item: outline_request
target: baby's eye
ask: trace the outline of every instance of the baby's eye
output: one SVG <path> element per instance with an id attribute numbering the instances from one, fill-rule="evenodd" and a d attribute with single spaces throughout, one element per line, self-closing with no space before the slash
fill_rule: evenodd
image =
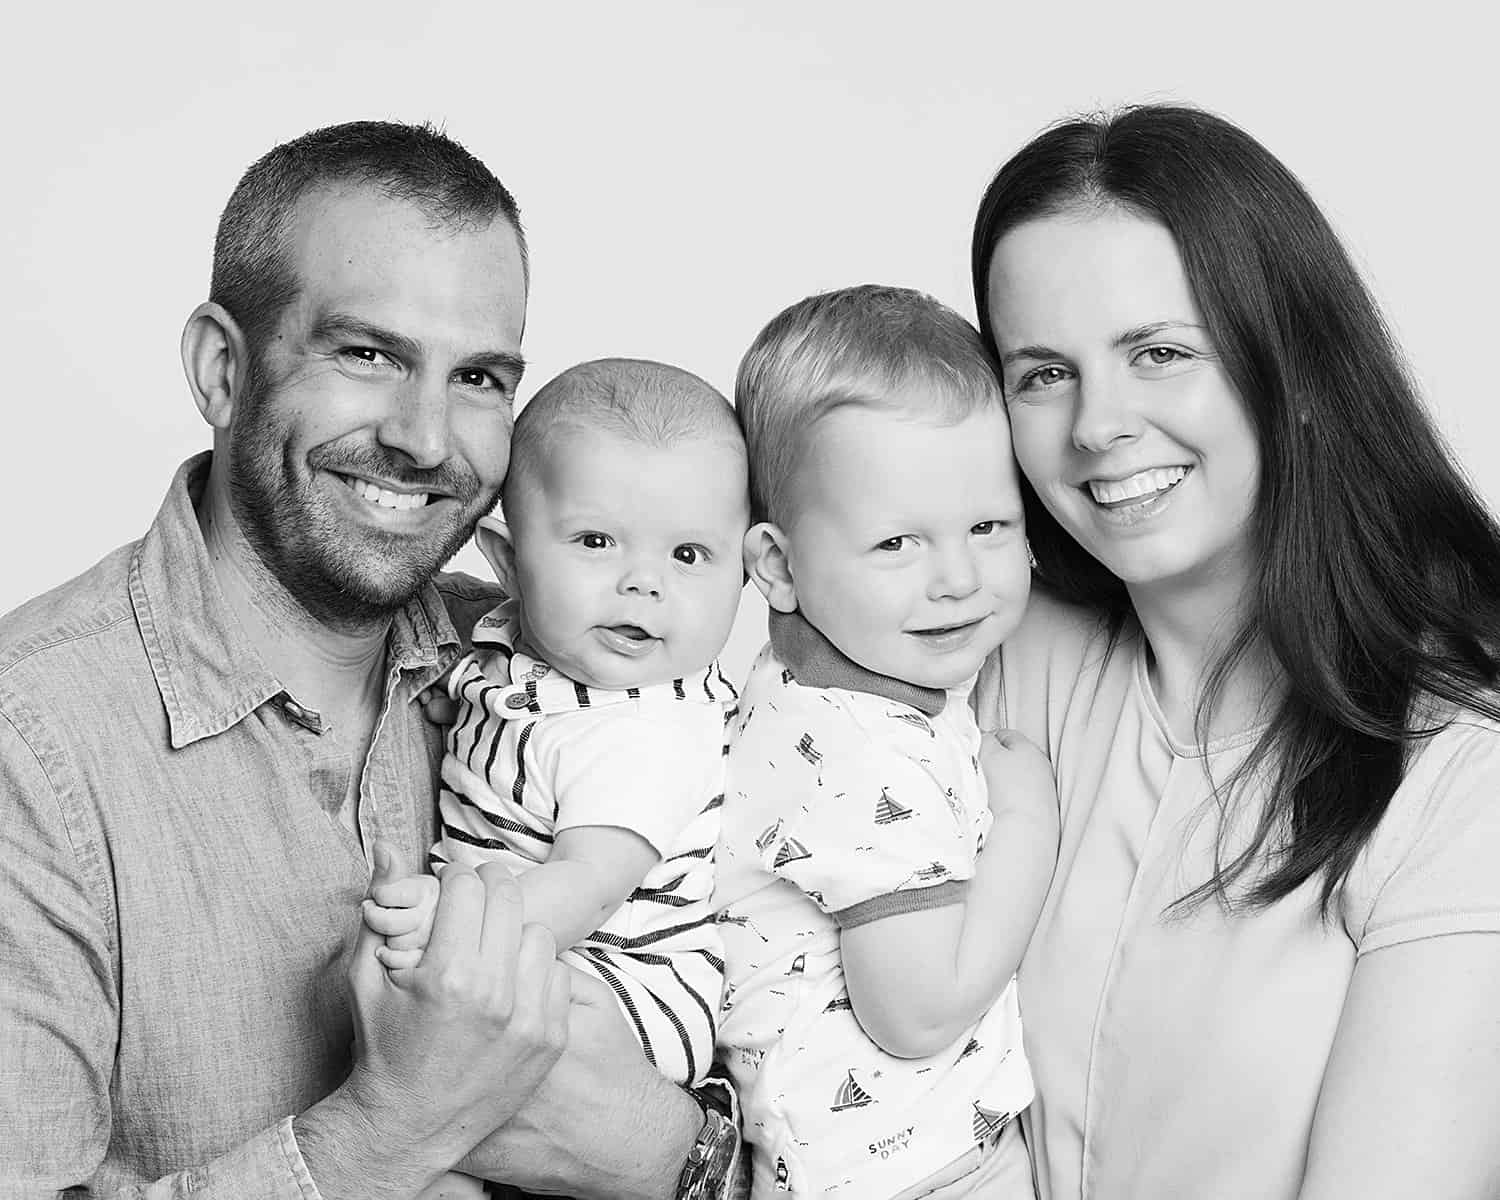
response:
<path id="1" fill-rule="evenodd" d="M 672 555 L 675 561 L 689 566 L 698 565 L 708 559 L 709 553 L 705 547 L 695 544 L 683 544 L 674 548 Z"/>
<path id="2" fill-rule="evenodd" d="M 875 549 L 886 552 L 900 552 L 912 539 L 907 535 L 897 535 L 886 539 L 876 544 Z"/>
<path id="3" fill-rule="evenodd" d="M 587 531 L 578 535 L 575 540 L 586 549 L 596 551 L 607 549 L 612 544 L 612 540 L 608 535 L 595 531 Z"/>
<path id="4" fill-rule="evenodd" d="M 1000 522 L 993 520 L 989 520 L 976 523 L 971 528 L 970 533 L 976 536 L 984 537 L 990 535 L 998 530 L 1000 526 Z"/>

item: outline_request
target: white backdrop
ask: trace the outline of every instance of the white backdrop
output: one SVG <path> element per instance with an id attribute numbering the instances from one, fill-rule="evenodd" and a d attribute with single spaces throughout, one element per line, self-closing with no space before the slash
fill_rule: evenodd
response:
<path id="1" fill-rule="evenodd" d="M 980 3 L 462 3 L 259 4 L 250 16 L 208 2 L 69 5 L 26 0 L 26 14 L 7 18 L 0 96 L 7 131 L 0 205 L 0 276 L 9 300 L 0 335 L 4 388 L 0 611 L 58 582 L 145 530 L 177 461 L 209 443 L 181 376 L 176 347 L 184 316 L 206 294 L 214 222 L 242 169 L 272 145 L 321 124 L 364 117 L 435 120 L 485 160 L 520 199 L 534 262 L 524 396 L 571 362 L 608 353 L 659 358 L 685 366 L 727 390 L 741 351 L 770 314 L 811 291 L 869 280 L 923 287 L 971 316 L 966 257 L 972 210 L 994 167 L 1044 125 L 1070 112 L 1147 99 L 1186 99 L 1232 117 L 1284 159 L 1329 213 L 1382 301 L 1445 431 L 1490 503 L 1500 501 L 1496 400 L 1495 67 L 1472 3 L 1402 5 L 1399 19 L 1317 0 L 1182 4 L 1039 0 Z M 748 599 L 726 660 L 741 670 L 761 638 L 763 608 Z M 482 572 L 483 561 L 466 549 L 458 565 Z"/>

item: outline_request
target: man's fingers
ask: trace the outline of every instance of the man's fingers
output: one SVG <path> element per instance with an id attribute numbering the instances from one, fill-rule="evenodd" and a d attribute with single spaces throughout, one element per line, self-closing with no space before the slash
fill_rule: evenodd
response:
<path id="1" fill-rule="evenodd" d="M 524 903 L 519 886 L 503 863 L 484 863 L 478 871 L 484 888 L 483 924 L 480 940 L 480 952 L 488 962 L 505 968 L 508 973 L 521 945 Z"/>
<path id="2" fill-rule="evenodd" d="M 443 872 L 439 880 L 440 886 L 424 966 L 437 967 L 472 956 L 484 918 L 485 904 L 485 888 L 478 875 L 471 869 L 451 863 Z"/>

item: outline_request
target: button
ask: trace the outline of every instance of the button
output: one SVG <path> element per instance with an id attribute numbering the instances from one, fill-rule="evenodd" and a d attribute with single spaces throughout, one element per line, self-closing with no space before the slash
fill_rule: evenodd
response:
<path id="1" fill-rule="evenodd" d="M 520 692 L 515 692 L 507 696 L 505 703 L 506 707 L 513 710 L 519 710 L 527 708 L 530 702 L 525 694 Z"/>

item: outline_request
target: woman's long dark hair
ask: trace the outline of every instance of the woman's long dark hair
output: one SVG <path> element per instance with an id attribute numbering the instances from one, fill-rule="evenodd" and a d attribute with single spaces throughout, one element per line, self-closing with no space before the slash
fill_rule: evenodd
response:
<path id="1" fill-rule="evenodd" d="M 1072 120 L 1043 133 L 1000 168 L 980 203 L 972 240 L 973 279 L 981 332 L 994 354 L 987 293 L 995 246 L 1006 233 L 1028 220 L 1080 207 L 1117 205 L 1166 226 L 1177 244 L 1194 298 L 1257 434 L 1261 462 L 1258 503 L 1251 534 L 1258 571 L 1246 625 L 1213 667 L 1197 717 L 1198 738 L 1206 737 L 1208 714 L 1228 675 L 1252 644 L 1269 650 L 1286 684 L 1248 761 L 1216 790 L 1222 809 L 1250 775 L 1270 779 L 1268 798 L 1248 847 L 1229 858 L 1221 816 L 1213 877 L 1178 902 L 1191 905 L 1213 894 L 1227 902 L 1239 882 L 1250 906 L 1271 904 L 1321 874 L 1321 912 L 1328 918 L 1335 894 L 1383 816 L 1403 775 L 1409 745 L 1435 731 L 1422 709 L 1434 698 L 1498 719 L 1496 638 L 1500 628 L 1500 529 L 1445 450 L 1370 294 L 1326 220 L 1292 174 L 1253 138 L 1220 117 L 1188 107 L 1147 104 L 1110 117 Z M 1063 598 L 1103 610 L 1117 634 L 1131 609 L 1124 585 L 1065 532 L 1022 479 L 1028 530 L 1040 580 Z"/>

